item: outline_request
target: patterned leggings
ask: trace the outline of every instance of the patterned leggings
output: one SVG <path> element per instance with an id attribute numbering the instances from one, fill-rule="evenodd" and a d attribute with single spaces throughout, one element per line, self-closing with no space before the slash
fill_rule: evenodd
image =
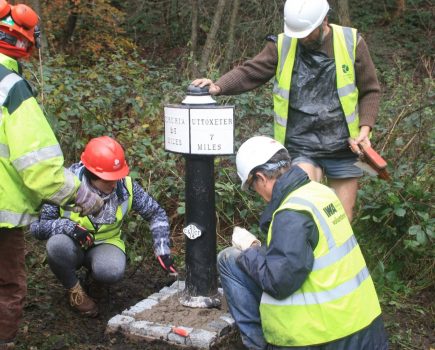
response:
<path id="1" fill-rule="evenodd" d="M 47 249 L 48 261 L 50 268 L 65 288 L 72 288 L 78 281 L 76 274 L 76 270 L 83 266 L 90 270 L 93 278 L 100 283 L 111 284 L 118 282 L 123 278 L 126 265 L 126 256 L 124 252 L 116 246 L 109 244 L 99 244 L 87 250 L 83 250 L 73 239 L 66 235 L 62 234 L 58 234 L 51 237 L 47 242 Z"/>

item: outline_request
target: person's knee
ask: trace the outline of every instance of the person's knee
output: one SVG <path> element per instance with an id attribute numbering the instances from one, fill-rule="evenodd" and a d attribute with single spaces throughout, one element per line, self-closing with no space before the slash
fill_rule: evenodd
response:
<path id="1" fill-rule="evenodd" d="M 357 195 L 358 185 L 358 178 L 351 178 L 347 179 L 328 179 L 328 183 L 330 187 L 334 190 L 337 196 L 342 204 L 345 211 L 350 222 L 352 221 L 353 215 L 353 211 L 355 204 Z"/>
<path id="2" fill-rule="evenodd" d="M 49 259 L 55 259 L 59 257 L 67 258 L 72 255 L 75 248 L 74 243 L 71 238 L 66 235 L 62 234 L 54 235 L 48 239 L 46 246 L 47 251 L 47 255 Z"/>
<path id="3" fill-rule="evenodd" d="M 302 162 L 301 163 L 297 163 L 297 166 L 301 168 L 308 176 L 312 181 L 320 182 L 321 181 L 323 176 L 323 172 L 321 168 L 314 165 L 310 163 Z"/>
<path id="4" fill-rule="evenodd" d="M 125 271 L 125 265 L 118 264 L 120 265 L 101 265 L 93 266 L 92 271 L 92 275 L 94 279 L 101 283 L 108 284 L 113 284 L 118 282 L 123 279 Z"/>
<path id="5" fill-rule="evenodd" d="M 239 249 L 232 247 L 228 247 L 221 251 L 218 255 L 217 259 L 219 272 L 221 272 L 227 270 L 229 266 L 235 265 L 237 257 L 239 256 L 241 252 Z"/>

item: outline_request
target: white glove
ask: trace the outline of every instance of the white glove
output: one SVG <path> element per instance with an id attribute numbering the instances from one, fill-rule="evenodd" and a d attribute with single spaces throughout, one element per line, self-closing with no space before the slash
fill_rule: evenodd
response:
<path id="1" fill-rule="evenodd" d="M 237 226 L 233 228 L 232 242 L 232 246 L 242 251 L 252 246 L 253 243 L 257 243 L 255 244 L 261 245 L 261 242 L 252 234 L 247 230 L 243 228 Z"/>

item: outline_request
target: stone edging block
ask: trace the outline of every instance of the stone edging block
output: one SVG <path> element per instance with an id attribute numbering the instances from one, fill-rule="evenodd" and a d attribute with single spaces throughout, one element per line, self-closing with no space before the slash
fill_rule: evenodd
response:
<path id="1" fill-rule="evenodd" d="M 214 331 L 202 329 L 198 329 L 182 326 L 176 327 L 187 331 L 187 336 L 183 337 L 173 332 L 173 326 L 160 324 L 144 320 L 136 320 L 135 316 L 149 309 L 178 292 L 185 289 L 185 281 L 176 281 L 169 287 L 164 287 L 157 293 L 155 293 L 131 307 L 123 311 L 122 313 L 111 318 L 108 322 L 106 330 L 107 333 L 114 333 L 121 330 L 123 334 L 137 337 L 146 340 L 153 340 L 151 339 L 163 340 L 174 345 L 195 347 L 199 349 L 208 349 L 217 342 L 219 338 L 230 332 L 235 326 L 235 321 L 229 313 L 223 315 L 206 326 Z M 218 293 L 223 294 L 222 288 L 218 288 Z"/>

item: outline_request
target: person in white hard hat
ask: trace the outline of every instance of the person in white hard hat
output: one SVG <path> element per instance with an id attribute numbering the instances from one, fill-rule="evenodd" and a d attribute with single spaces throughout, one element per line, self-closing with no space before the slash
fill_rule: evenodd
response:
<path id="1" fill-rule="evenodd" d="M 356 199 L 358 184 L 358 178 L 362 176 L 362 170 L 354 165 L 358 157 L 350 150 L 349 142 L 357 144 L 363 142 L 370 144 L 369 135 L 374 125 L 378 113 L 380 97 L 380 86 L 376 76 L 376 71 L 366 44 L 356 29 L 330 24 L 327 16 L 329 9 L 328 0 L 286 0 L 284 8 L 284 33 L 267 37 L 268 43 L 258 55 L 230 71 L 214 82 L 206 78 L 193 80 L 192 84 L 199 86 L 208 86 L 211 95 L 231 95 L 238 94 L 254 89 L 275 77 L 273 94 L 274 102 L 274 138 L 284 145 L 290 153 L 294 164 L 299 164 L 314 181 L 321 181 L 325 176 L 329 186 L 335 190 L 343 205 L 349 219 L 352 220 L 352 214 Z"/>
<path id="2" fill-rule="evenodd" d="M 249 349 L 384 350 L 388 349 L 388 342 L 381 316 L 381 310 L 373 282 L 358 244 L 340 201 L 329 187 L 310 180 L 305 172 L 299 167 L 290 165 L 291 160 L 287 150 L 277 141 L 265 136 L 255 136 L 244 142 L 239 149 L 236 158 L 237 172 L 241 180 L 243 190 L 251 189 L 261 196 L 267 204 L 260 220 L 260 228 L 268 237 L 262 246 L 257 238 L 244 228 L 235 227 L 232 238 L 233 246 L 222 250 L 218 257 L 218 267 L 222 286 L 231 313 L 240 330 L 243 343 Z"/>

